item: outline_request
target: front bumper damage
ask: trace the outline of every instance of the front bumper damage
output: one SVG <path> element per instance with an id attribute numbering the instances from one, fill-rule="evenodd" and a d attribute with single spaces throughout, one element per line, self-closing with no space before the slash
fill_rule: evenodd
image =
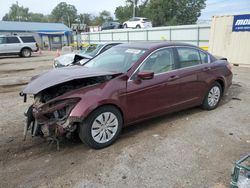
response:
<path id="1" fill-rule="evenodd" d="M 70 116 L 70 114 L 73 109 L 80 100 L 80 98 L 69 98 L 61 100 L 54 100 L 50 102 L 44 103 L 41 102 L 38 96 L 35 100 L 34 104 L 30 106 L 25 114 L 26 118 L 26 124 L 24 128 L 24 139 L 25 141 L 28 130 L 32 130 L 31 131 L 32 136 L 40 136 L 45 138 L 52 143 L 55 142 L 57 143 L 57 149 L 59 149 L 59 143 L 60 139 L 64 137 L 71 138 L 73 133 L 76 131 L 78 124 L 83 120 L 78 117 Z"/>
<path id="2" fill-rule="evenodd" d="M 81 117 L 84 112 L 84 106 L 82 110 L 80 105 L 86 92 L 90 91 L 90 87 L 96 88 L 98 85 L 103 84 L 121 74 L 121 73 L 100 70 L 77 66 L 73 66 L 59 69 L 54 69 L 34 77 L 32 77 L 31 82 L 24 88 L 20 94 L 26 103 L 27 95 L 34 95 L 34 103 L 30 106 L 25 114 L 26 116 L 26 123 L 24 129 L 24 140 L 26 137 L 28 130 L 31 130 L 32 136 L 39 136 L 47 138 L 53 142 L 55 141 L 58 143 L 60 138 L 69 137 L 73 136 L 77 131 L 79 123 L 83 120 Z"/>

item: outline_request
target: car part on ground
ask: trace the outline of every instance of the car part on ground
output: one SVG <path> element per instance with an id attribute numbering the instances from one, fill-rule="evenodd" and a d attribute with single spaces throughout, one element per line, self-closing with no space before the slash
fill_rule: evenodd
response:
<path id="1" fill-rule="evenodd" d="M 123 28 L 150 28 L 152 27 L 152 23 L 149 19 L 141 17 L 134 17 L 132 18 L 127 21 L 123 23 Z"/>
<path id="2" fill-rule="evenodd" d="M 246 188 L 250 187 L 250 152 L 249 154 L 245 156 L 239 160 L 235 162 L 234 168 L 231 176 L 231 184 L 230 182 L 231 188 Z"/>
<path id="3" fill-rule="evenodd" d="M 122 43 L 111 42 L 109 43 L 101 43 L 91 44 L 85 49 L 84 49 L 78 53 L 71 53 L 60 56 L 54 59 L 54 65 L 53 63 L 54 68 L 59 68 L 67 66 L 77 65 L 81 65 L 83 64 L 94 57 L 104 52 L 110 48 L 119 44 L 121 44 Z"/>
<path id="4" fill-rule="evenodd" d="M 32 53 L 33 52 L 37 52 L 39 49 L 38 45 L 33 36 L 16 36 L 18 35 L 10 36 L 0 35 L 0 55 L 18 55 L 22 57 L 30 57 Z"/>
<path id="5" fill-rule="evenodd" d="M 35 100 L 32 106 L 32 122 L 30 118 L 26 121 L 32 123 L 26 125 L 26 131 L 32 124 L 32 136 L 38 135 L 45 136 L 44 131 L 48 133 L 51 140 L 57 143 L 60 137 L 71 137 L 71 134 L 77 131 L 82 141 L 94 148 L 102 148 L 108 146 L 114 142 L 120 133 L 120 129 L 125 126 L 157 116 L 196 106 L 201 106 L 206 109 L 211 110 L 217 107 L 222 96 L 228 89 L 232 82 L 232 73 L 228 64 L 227 60 L 218 60 L 214 56 L 203 50 L 191 45 L 180 43 L 159 42 L 161 43 L 148 42 L 144 43 L 134 43 L 118 45 L 106 51 L 87 62 L 82 66 L 67 67 L 59 69 L 55 69 L 34 78 L 21 93 L 25 100 L 28 94 L 33 95 Z"/>

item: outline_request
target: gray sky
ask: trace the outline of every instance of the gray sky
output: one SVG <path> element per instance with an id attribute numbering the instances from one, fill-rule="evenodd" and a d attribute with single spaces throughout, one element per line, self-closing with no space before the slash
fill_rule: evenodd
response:
<path id="1" fill-rule="evenodd" d="M 113 14 L 116 7 L 125 4 L 125 0 L 18 0 L 19 5 L 29 8 L 31 12 L 41 13 L 45 14 L 49 14 L 56 5 L 62 1 L 74 5 L 77 9 L 79 13 L 91 13 L 96 15 L 103 10 L 108 10 Z M 202 12 L 200 19 L 211 19 L 211 16 L 216 15 L 222 15 L 246 13 L 250 13 L 250 0 L 207 0 L 207 7 Z M 0 19 L 9 11 L 9 7 L 14 3 L 16 3 L 16 0 L 0 0 Z"/>

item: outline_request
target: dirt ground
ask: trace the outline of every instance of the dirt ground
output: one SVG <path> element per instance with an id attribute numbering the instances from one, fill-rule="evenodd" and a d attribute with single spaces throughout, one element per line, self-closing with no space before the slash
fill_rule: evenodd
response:
<path id="1" fill-rule="evenodd" d="M 183 187 L 202 188 L 210 187 L 221 188 L 229 186 L 233 162 L 250 152 L 250 68 L 233 67 L 234 77 L 232 86 L 217 109 L 212 111 L 204 111 L 198 107 L 137 124 L 124 129 L 120 138 L 113 146 L 100 150 L 90 149 L 79 141 L 67 141 L 61 144 L 61 148 L 58 152 L 55 146 L 49 147 L 46 141 L 38 137 L 32 139 L 30 134 L 25 142 L 23 139 L 24 112 L 33 99 L 28 99 L 28 103 L 23 103 L 23 98 L 19 97 L 19 93 L 31 77 L 51 68 L 55 52 L 47 52 L 40 55 L 35 55 L 30 58 L 8 57 L 0 57 L 0 179 L 0 187 L 6 188 L 11 187 L 103 187 L 158 187 L 179 188 Z"/>

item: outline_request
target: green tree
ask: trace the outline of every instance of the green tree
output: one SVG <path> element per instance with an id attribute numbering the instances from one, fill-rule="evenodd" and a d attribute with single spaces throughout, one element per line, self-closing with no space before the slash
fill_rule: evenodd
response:
<path id="1" fill-rule="evenodd" d="M 122 23 L 132 17 L 133 11 L 133 6 L 131 5 L 128 5 L 124 6 L 120 6 L 115 9 L 115 15 L 118 20 Z"/>
<path id="2" fill-rule="evenodd" d="M 108 21 L 112 21 L 113 19 L 110 12 L 105 10 L 104 10 L 98 14 L 100 15 L 95 17 L 94 18 L 92 21 L 92 25 L 101 25 L 105 22 Z"/>
<path id="3" fill-rule="evenodd" d="M 37 22 L 48 22 L 48 16 L 44 16 L 43 14 L 39 13 L 35 13 L 29 12 L 29 9 L 27 8 L 22 7 L 24 6 L 20 6 L 17 4 L 12 4 L 12 6 L 10 8 L 9 13 L 5 14 L 5 16 L 1 19 L 4 21 L 25 21 L 30 22 L 28 21 Z"/>
<path id="4" fill-rule="evenodd" d="M 136 10 L 136 16 L 146 17 L 152 20 L 154 26 L 173 25 L 191 24 L 195 24 L 197 20 L 201 13 L 201 10 L 205 8 L 205 0 L 149 0 L 136 0 L 135 3 L 137 5 Z M 133 7 L 133 0 L 126 0 L 126 6 L 120 6 L 116 8 L 115 13 L 116 17 L 118 18 L 121 23 L 127 20 L 132 17 Z"/>
<path id="5" fill-rule="evenodd" d="M 92 19 L 93 21 L 93 16 L 91 14 L 85 13 L 83 14 L 79 14 L 78 18 L 79 18 L 80 23 L 86 24 L 87 25 L 91 25 Z"/>
<path id="6" fill-rule="evenodd" d="M 205 0 L 170 0 L 166 1 L 164 0 L 154 0 L 149 2 L 143 11 L 143 14 L 147 17 L 152 20 L 154 25 L 156 26 L 167 25 L 176 25 L 191 24 L 195 24 L 197 20 L 201 13 L 201 9 L 205 8 Z"/>
<path id="7" fill-rule="evenodd" d="M 17 4 L 12 4 L 12 6 L 10 8 L 9 13 L 5 14 L 5 16 L 1 19 L 4 21 L 28 21 L 30 20 L 29 9 L 27 8 L 22 7 L 24 6 L 20 6 Z"/>
<path id="8" fill-rule="evenodd" d="M 30 17 L 30 21 L 35 22 L 49 22 L 49 17 L 48 19 L 49 16 L 44 15 L 40 13 L 29 13 Z"/>
<path id="9" fill-rule="evenodd" d="M 61 22 L 70 27 L 70 25 L 76 21 L 77 17 L 77 10 L 74 5 L 67 4 L 66 2 L 61 2 L 52 10 L 51 15 L 50 17 L 52 22 Z"/>
<path id="10" fill-rule="evenodd" d="M 127 0 L 125 1 L 126 5 L 124 6 L 120 6 L 116 8 L 115 13 L 116 18 L 122 23 L 122 22 L 126 21 L 132 17 L 133 16 L 133 12 L 134 0 Z M 149 0 L 144 0 L 138 1 L 140 0 L 135 0 L 135 16 L 141 16 L 143 15 L 143 11 L 147 4 L 148 4 Z"/>

